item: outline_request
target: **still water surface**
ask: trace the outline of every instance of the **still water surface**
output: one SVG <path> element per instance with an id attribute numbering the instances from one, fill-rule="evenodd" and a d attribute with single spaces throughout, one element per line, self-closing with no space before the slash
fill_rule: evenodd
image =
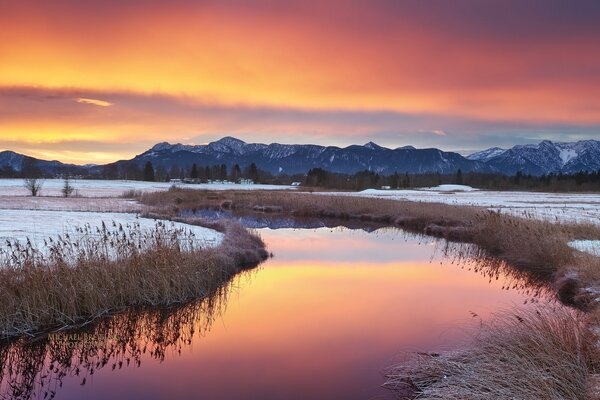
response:
<path id="1" fill-rule="evenodd" d="M 15 387 L 43 398 L 46 392 L 65 399 L 196 399 L 385 399 L 393 397 L 381 387 L 384 369 L 412 351 L 442 350 L 464 342 L 471 332 L 494 311 L 524 302 L 531 297 L 522 290 L 505 290 L 518 282 L 504 275 L 490 276 L 472 261 L 454 261 L 441 255 L 441 244 L 431 239 L 409 236 L 395 229 L 381 229 L 370 233 L 359 230 L 320 228 L 316 229 L 261 229 L 260 233 L 274 257 L 256 269 L 237 276 L 227 292 L 210 302 L 200 302 L 175 310 L 138 315 L 133 313 L 113 318 L 72 337 L 53 336 L 34 345 L 0 350 L 5 372 L 2 378 L 2 395 L 6 398 L 14 394 Z M 14 369 L 10 374 L 5 373 L 9 365 Z"/>

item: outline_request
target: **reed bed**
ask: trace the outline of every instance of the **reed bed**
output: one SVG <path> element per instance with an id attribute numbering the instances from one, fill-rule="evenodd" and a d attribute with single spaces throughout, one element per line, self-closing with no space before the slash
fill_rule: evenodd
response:
<path id="1" fill-rule="evenodd" d="M 8 242 L 0 254 L 0 339 L 36 334 L 45 330 L 79 324 L 129 307 L 166 306 L 208 296 L 244 268 L 255 265 L 266 258 L 267 253 L 260 238 L 232 221 L 208 225 L 225 233 L 219 247 L 208 248 L 191 233 L 184 230 L 169 229 L 164 222 L 158 222 L 156 228 L 148 232 L 132 229 L 128 233 L 118 226 L 104 226 L 94 233 L 84 226 L 77 239 L 65 235 L 56 240 L 48 240 L 41 249 L 30 243 Z M 192 224 L 203 225 L 204 221 L 195 219 Z"/>
<path id="2" fill-rule="evenodd" d="M 596 338 L 587 327 L 586 320 L 580 313 L 563 307 L 537 307 L 526 310 L 510 310 L 500 314 L 484 325 L 467 348 L 443 353 L 416 353 L 408 360 L 389 369 L 385 387 L 394 391 L 403 399 L 445 399 L 450 400 L 499 398 L 504 399 L 537 400 L 542 399 L 569 399 L 576 400 L 588 398 L 589 372 L 596 369 L 597 357 Z"/>

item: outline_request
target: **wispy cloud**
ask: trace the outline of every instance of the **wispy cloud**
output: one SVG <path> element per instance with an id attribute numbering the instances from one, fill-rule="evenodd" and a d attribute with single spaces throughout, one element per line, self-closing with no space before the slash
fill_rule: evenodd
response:
<path id="1" fill-rule="evenodd" d="M 103 107 L 109 107 L 113 105 L 113 103 L 107 101 L 95 99 L 87 98 L 77 98 L 76 101 L 78 103 L 88 104 Z"/>

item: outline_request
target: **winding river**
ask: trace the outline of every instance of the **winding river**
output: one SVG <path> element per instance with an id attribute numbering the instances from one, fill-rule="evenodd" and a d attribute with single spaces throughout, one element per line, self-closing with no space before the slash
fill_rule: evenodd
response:
<path id="1" fill-rule="evenodd" d="M 255 269 L 239 275 L 215 297 L 170 310 L 125 313 L 73 332 L 59 333 L 26 344 L 19 342 L 0 348 L 3 371 L 0 384 L 3 398 L 34 396 L 39 398 L 82 399 L 126 398 L 131 399 L 201 398 L 212 399 L 385 399 L 394 397 L 383 388 L 385 368 L 414 351 L 436 351 L 459 346 L 493 312 L 511 305 L 543 301 L 544 296 L 501 266 L 482 265 L 474 260 L 456 256 L 461 246 L 446 254 L 444 242 L 425 237 L 416 237 L 391 228 L 376 229 L 371 232 L 359 229 L 321 227 L 312 229 L 258 229 L 274 257 Z"/>

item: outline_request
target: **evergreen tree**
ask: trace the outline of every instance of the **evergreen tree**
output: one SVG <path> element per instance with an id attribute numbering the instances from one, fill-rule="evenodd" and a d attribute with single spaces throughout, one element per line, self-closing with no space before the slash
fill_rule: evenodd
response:
<path id="1" fill-rule="evenodd" d="M 456 183 L 459 184 L 463 184 L 463 174 L 461 169 L 458 169 L 456 176 Z"/>
<path id="2" fill-rule="evenodd" d="M 249 167 L 248 166 L 247 178 L 251 180 L 255 183 L 258 183 L 259 177 L 258 171 L 257 167 L 255 163 L 251 163 Z"/>
<path id="3" fill-rule="evenodd" d="M 240 166 L 237 164 L 235 164 L 231 172 L 230 179 L 232 182 L 239 183 L 240 179 L 242 174 Z"/>
<path id="4" fill-rule="evenodd" d="M 152 164 L 149 160 L 145 165 L 143 173 L 143 180 L 146 181 L 155 181 L 155 174 L 154 169 Z"/>
<path id="5" fill-rule="evenodd" d="M 190 178 L 193 179 L 198 179 L 199 177 L 197 166 L 195 163 L 192 166 L 190 173 Z"/>

